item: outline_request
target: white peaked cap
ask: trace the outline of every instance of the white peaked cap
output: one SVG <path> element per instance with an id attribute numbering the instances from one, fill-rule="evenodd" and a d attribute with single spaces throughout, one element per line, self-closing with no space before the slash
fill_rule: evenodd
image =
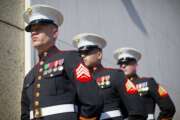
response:
<path id="1" fill-rule="evenodd" d="M 102 49 L 107 45 L 105 44 L 107 44 L 105 39 L 101 36 L 93 33 L 81 33 L 73 37 L 73 43 L 74 47 L 79 48 L 87 46 L 97 46 Z"/>
<path id="2" fill-rule="evenodd" d="M 52 20 L 57 26 L 61 26 L 61 25 L 63 22 L 63 16 L 60 11 L 51 6 L 47 5 L 37 4 L 35 5 L 33 5 L 25 11 L 23 15 L 24 19 L 24 20 L 28 25 L 31 24 L 32 21 L 39 20 Z"/>
<path id="3" fill-rule="evenodd" d="M 120 48 L 116 50 L 115 49 L 113 56 L 114 54 L 114 57 L 117 61 L 123 58 L 124 59 L 128 58 L 132 58 L 136 60 L 137 61 L 139 61 L 141 58 L 141 53 L 137 50 L 133 48 L 123 47 L 125 48 Z"/>

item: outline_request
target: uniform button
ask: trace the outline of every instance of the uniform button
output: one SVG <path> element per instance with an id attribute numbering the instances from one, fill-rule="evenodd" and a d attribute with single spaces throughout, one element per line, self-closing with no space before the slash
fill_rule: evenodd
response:
<path id="1" fill-rule="evenodd" d="M 134 78 L 132 77 L 130 78 L 131 82 Z"/>
<path id="2" fill-rule="evenodd" d="M 45 57 L 49 54 L 47 52 L 44 52 L 44 57 Z"/>
<path id="3" fill-rule="evenodd" d="M 40 84 L 39 83 L 35 86 L 38 88 L 40 88 Z"/>
<path id="4" fill-rule="evenodd" d="M 41 80 L 42 78 L 42 76 L 38 76 L 38 80 Z"/>
<path id="5" fill-rule="evenodd" d="M 44 63 L 44 61 L 40 61 L 40 65 L 43 65 Z"/>
<path id="6" fill-rule="evenodd" d="M 40 114 L 39 110 L 37 109 L 35 109 L 35 116 L 39 116 Z"/>
<path id="7" fill-rule="evenodd" d="M 39 72 L 42 72 L 43 70 L 43 68 L 41 68 L 40 67 Z"/>
<path id="8" fill-rule="evenodd" d="M 39 106 L 39 101 L 35 101 L 34 105 L 35 103 L 35 106 Z"/>
<path id="9" fill-rule="evenodd" d="M 40 95 L 40 93 L 38 92 L 36 92 L 36 97 L 39 97 Z"/>

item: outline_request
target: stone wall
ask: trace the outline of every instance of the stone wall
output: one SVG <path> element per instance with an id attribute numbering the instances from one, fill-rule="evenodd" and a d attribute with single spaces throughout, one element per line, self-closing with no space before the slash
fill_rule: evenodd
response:
<path id="1" fill-rule="evenodd" d="M 24 1 L 22 0 L 1 0 L 0 9 L 1 13 L 0 14 L 0 119 L 3 120 L 19 120 L 20 112 L 20 103 L 21 91 L 22 83 L 24 76 L 24 31 L 22 28 L 24 27 L 24 23 L 22 18 L 22 14 L 24 10 Z"/>

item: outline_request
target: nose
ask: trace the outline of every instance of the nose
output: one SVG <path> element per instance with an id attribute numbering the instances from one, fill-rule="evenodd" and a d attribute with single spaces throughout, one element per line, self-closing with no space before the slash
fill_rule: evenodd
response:
<path id="1" fill-rule="evenodd" d="M 120 65 L 120 67 L 124 69 L 126 66 L 127 65 L 124 64 Z"/>
<path id="2" fill-rule="evenodd" d="M 34 31 L 31 32 L 31 37 L 38 34 L 38 32 Z"/>
<path id="3" fill-rule="evenodd" d="M 126 65 L 122 64 L 124 65 L 120 65 L 120 69 L 124 71 L 125 71 Z"/>

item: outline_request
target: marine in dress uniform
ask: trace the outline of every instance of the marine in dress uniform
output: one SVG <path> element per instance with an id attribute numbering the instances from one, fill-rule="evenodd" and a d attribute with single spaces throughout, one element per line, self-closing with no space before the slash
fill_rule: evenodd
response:
<path id="1" fill-rule="evenodd" d="M 120 67 L 125 73 L 127 77 L 127 82 L 126 91 L 130 93 L 138 93 L 140 97 L 141 97 L 146 109 L 148 116 L 147 120 L 155 120 L 155 115 L 154 117 L 156 103 L 159 106 L 160 110 L 160 111 L 159 115 L 157 119 L 160 120 L 172 120 L 173 116 L 175 113 L 175 107 L 168 93 L 165 88 L 160 85 L 160 84 L 156 82 L 154 78 L 143 77 L 139 77 L 136 72 L 137 63 L 140 59 L 141 57 L 141 53 L 137 50 L 133 48 L 119 48 L 121 49 L 117 49 L 114 53 L 114 58 L 117 60 Z M 132 71 L 128 72 L 128 69 Z"/>
<path id="2" fill-rule="evenodd" d="M 49 6 L 43 5 L 35 5 L 30 8 L 24 13 L 24 20 L 29 25 L 24 29 L 28 32 L 31 32 L 32 43 L 38 51 L 39 55 L 39 60 L 37 64 L 32 68 L 30 72 L 26 75 L 23 86 L 21 102 L 21 120 L 84 120 L 96 120 L 101 107 L 102 102 L 98 96 L 98 89 L 95 82 L 92 79 L 92 77 L 87 67 L 83 63 L 79 54 L 77 51 L 63 51 L 58 49 L 54 44 L 57 37 L 58 26 L 62 25 L 63 19 L 62 14 L 57 10 Z M 78 113 L 77 112 L 75 104 L 79 104 Z M 45 50 L 39 48 L 46 48 Z"/>
<path id="3" fill-rule="evenodd" d="M 89 68 L 93 74 L 93 77 L 96 82 L 99 89 L 100 89 L 100 93 L 101 97 L 104 101 L 103 106 L 101 113 L 100 120 L 123 120 L 124 117 L 127 117 L 129 111 L 129 120 L 143 120 L 146 118 L 146 114 L 144 114 L 144 110 L 139 100 L 141 98 L 137 95 L 139 94 L 130 95 L 125 92 L 125 76 L 123 72 L 121 70 L 117 69 L 110 68 L 106 68 L 101 64 L 102 54 L 102 49 L 106 46 L 106 42 L 104 38 L 96 34 L 90 33 L 83 33 L 76 35 L 73 39 L 73 45 L 77 48 L 78 48 L 80 54 L 84 61 L 84 62 Z"/>

